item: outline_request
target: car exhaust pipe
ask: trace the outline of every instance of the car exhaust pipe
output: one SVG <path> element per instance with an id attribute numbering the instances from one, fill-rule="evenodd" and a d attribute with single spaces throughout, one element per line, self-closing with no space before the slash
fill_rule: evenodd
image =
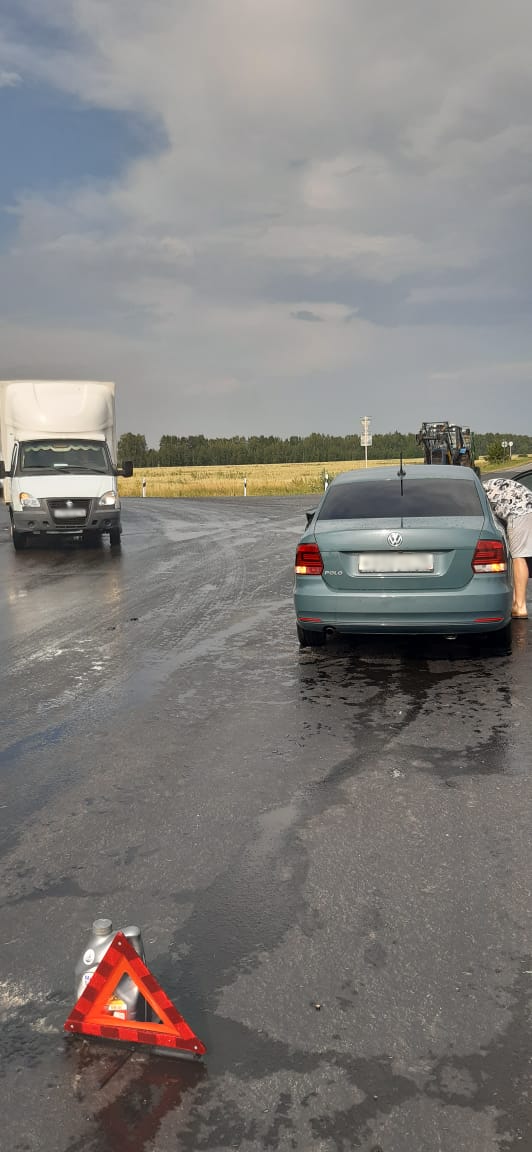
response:
<path id="1" fill-rule="evenodd" d="M 334 639 L 337 635 L 337 629 L 333 626 L 328 626 L 324 629 L 325 635 L 328 639 Z"/>

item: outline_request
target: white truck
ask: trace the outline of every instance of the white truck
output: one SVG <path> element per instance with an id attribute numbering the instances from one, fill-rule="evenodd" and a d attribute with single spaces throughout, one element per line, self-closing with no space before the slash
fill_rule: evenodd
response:
<path id="1" fill-rule="evenodd" d="M 119 471 L 116 460 L 115 386 L 112 382 L 86 381 L 0 380 L 0 480 L 3 484 L 3 496 L 10 515 L 12 541 L 16 551 L 24 548 L 30 539 L 38 536 L 73 537 L 95 544 L 102 535 L 107 534 L 113 547 L 120 546 L 121 528 L 121 511 L 116 477 L 133 475 L 132 463 L 127 461 Z"/>

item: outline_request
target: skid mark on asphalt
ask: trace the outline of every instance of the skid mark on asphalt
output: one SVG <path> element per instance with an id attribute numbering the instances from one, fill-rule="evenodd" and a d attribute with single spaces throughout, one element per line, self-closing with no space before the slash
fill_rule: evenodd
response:
<path id="1" fill-rule="evenodd" d="M 61 724 L 30 735 L 21 739 L 2 749 L 0 763 L 2 770 L 13 765 L 22 758 L 31 758 L 45 749 L 59 742 L 64 736 L 67 725 Z"/>
<path id="2" fill-rule="evenodd" d="M 109 886 L 100 891 L 88 891 L 80 886 L 78 882 L 70 877 L 66 876 L 36 885 L 33 878 L 27 877 L 27 884 L 24 883 L 25 877 L 18 877 L 22 882 L 21 887 L 27 889 L 19 895 L 7 897 L 0 906 L 7 907 L 13 907 L 22 904 L 57 899 L 72 898 L 76 900 L 89 901 L 99 899 L 108 899 L 110 893 Z"/>

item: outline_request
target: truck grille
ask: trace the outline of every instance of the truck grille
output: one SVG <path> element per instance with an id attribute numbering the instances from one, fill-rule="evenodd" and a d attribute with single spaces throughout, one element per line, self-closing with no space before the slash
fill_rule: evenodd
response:
<path id="1" fill-rule="evenodd" d="M 48 505 L 51 517 L 57 525 L 65 528 L 72 527 L 81 527 L 86 525 L 89 516 L 91 503 L 90 499 L 86 498 L 82 499 L 48 499 Z"/>

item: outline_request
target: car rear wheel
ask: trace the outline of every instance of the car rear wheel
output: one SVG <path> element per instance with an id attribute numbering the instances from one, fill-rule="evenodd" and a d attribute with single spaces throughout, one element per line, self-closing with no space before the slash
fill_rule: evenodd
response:
<path id="1" fill-rule="evenodd" d="M 494 642 L 494 646 L 503 651 L 507 651 L 511 649 L 512 643 L 512 626 L 509 622 L 504 628 L 490 635 Z"/>
<path id="2" fill-rule="evenodd" d="M 324 646 L 326 642 L 326 639 L 324 631 L 313 631 L 305 629 L 299 624 L 297 626 L 297 631 L 300 647 L 307 647 L 316 648 Z"/>
<path id="3" fill-rule="evenodd" d="M 512 625 L 509 623 L 501 629 L 485 633 L 478 637 L 475 646 L 479 651 L 496 653 L 500 655 L 508 654 L 511 650 L 512 646 Z"/>

